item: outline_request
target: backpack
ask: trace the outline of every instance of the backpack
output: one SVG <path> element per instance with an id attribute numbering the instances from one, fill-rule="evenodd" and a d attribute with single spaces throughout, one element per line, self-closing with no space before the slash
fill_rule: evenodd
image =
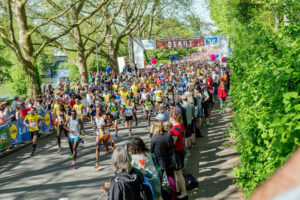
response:
<path id="1" fill-rule="evenodd" d="M 189 190 L 191 190 L 197 187 L 198 187 L 199 184 L 198 183 L 194 176 L 190 174 L 185 174 L 183 175 L 185 180 L 186 185 L 186 189 Z"/>
<path id="2" fill-rule="evenodd" d="M 150 184 L 147 179 L 145 177 L 144 180 L 145 181 L 148 182 L 149 185 L 146 184 L 145 183 L 144 181 L 142 184 L 140 184 L 140 192 L 139 190 L 140 196 L 140 200 L 152 200 L 153 198 L 152 193 L 152 189 L 151 191 L 150 185 L 149 187 Z"/>

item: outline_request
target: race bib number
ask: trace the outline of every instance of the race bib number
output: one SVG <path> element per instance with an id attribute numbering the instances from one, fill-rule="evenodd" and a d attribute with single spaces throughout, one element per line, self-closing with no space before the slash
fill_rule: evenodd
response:
<path id="1" fill-rule="evenodd" d="M 117 111 L 111 111 L 111 113 L 113 116 L 117 116 Z"/>
<path id="2" fill-rule="evenodd" d="M 63 120 L 63 119 L 60 115 L 58 118 L 59 123 L 60 122 L 64 121 Z"/>
<path id="3" fill-rule="evenodd" d="M 37 123 L 35 121 L 31 121 L 33 122 L 30 122 L 30 127 L 33 128 L 37 128 Z"/>
<path id="4" fill-rule="evenodd" d="M 147 105 L 146 108 L 147 111 L 152 110 L 152 106 L 151 105 Z"/>
<path id="5" fill-rule="evenodd" d="M 81 115 L 82 113 L 82 111 L 80 110 L 78 110 L 76 111 L 77 115 Z"/>
<path id="6" fill-rule="evenodd" d="M 156 101 L 161 101 L 163 99 L 159 96 L 156 96 Z"/>
<path id="7" fill-rule="evenodd" d="M 121 100 L 122 102 L 126 102 L 128 100 L 126 98 L 122 98 Z"/>

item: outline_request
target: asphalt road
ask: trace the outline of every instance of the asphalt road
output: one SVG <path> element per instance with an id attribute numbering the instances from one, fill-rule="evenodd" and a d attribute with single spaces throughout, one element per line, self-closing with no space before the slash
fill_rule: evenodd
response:
<path id="1" fill-rule="evenodd" d="M 109 155 L 105 155 L 105 149 L 101 145 L 100 162 L 101 166 L 97 169 L 94 168 L 95 162 L 95 137 L 92 132 L 92 126 L 86 122 L 85 127 L 88 133 L 83 137 L 85 142 L 78 147 L 78 158 L 75 170 L 71 165 L 70 153 L 66 138 L 62 138 L 62 143 L 63 151 L 59 153 L 56 152 L 57 148 L 56 140 L 54 135 L 49 136 L 38 142 L 36 154 L 35 158 L 30 158 L 31 145 L 0 159 L 0 200 L 38 199 L 47 200 L 87 200 L 106 199 L 102 192 L 101 186 L 103 182 L 110 179 L 113 175 L 110 163 L 111 152 Z M 228 137 L 223 135 L 223 132 L 230 123 L 231 117 L 230 112 L 222 116 L 217 114 L 217 111 L 213 111 L 212 126 L 202 130 L 205 137 L 197 140 L 197 144 L 192 151 L 187 157 L 187 165 L 186 172 L 194 175 L 199 182 L 199 188 L 193 190 L 189 192 L 189 199 L 239 199 L 239 193 L 234 187 L 232 172 L 232 168 L 236 163 L 237 157 L 234 146 L 225 147 L 224 143 L 229 141 Z M 149 132 L 146 128 L 146 123 L 140 110 L 138 114 L 139 120 L 139 126 L 133 128 L 133 137 L 136 136 L 142 137 L 147 144 L 150 141 Z M 118 146 L 124 145 L 129 141 L 128 132 L 120 123 L 119 137 L 115 144 Z"/>

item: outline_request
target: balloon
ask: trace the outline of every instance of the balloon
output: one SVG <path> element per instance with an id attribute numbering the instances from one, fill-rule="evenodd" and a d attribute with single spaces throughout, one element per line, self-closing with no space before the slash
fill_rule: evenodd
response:
<path id="1" fill-rule="evenodd" d="M 106 72 L 109 73 L 110 73 L 111 69 L 109 65 L 106 69 Z"/>
<path id="2" fill-rule="evenodd" d="M 169 59 L 172 60 L 173 60 L 173 56 L 170 56 Z"/>
<path id="3" fill-rule="evenodd" d="M 152 64 L 156 64 L 157 62 L 158 61 L 154 58 L 151 58 L 151 62 Z"/>
<path id="4" fill-rule="evenodd" d="M 176 60 L 177 62 L 178 58 L 177 55 L 176 57 L 175 55 L 174 60 Z"/>
<path id="5" fill-rule="evenodd" d="M 139 161 L 142 167 L 144 164 L 145 160 L 144 159 L 140 159 Z"/>
<path id="6" fill-rule="evenodd" d="M 216 54 L 215 57 L 218 58 L 219 56 L 219 54 Z"/>
<path id="7" fill-rule="evenodd" d="M 212 61 L 215 61 L 216 59 L 216 58 L 215 54 L 211 54 L 210 56 Z"/>

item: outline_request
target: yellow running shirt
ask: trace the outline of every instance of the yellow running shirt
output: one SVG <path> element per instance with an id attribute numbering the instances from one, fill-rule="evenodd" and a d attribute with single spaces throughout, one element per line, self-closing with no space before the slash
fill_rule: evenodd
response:
<path id="1" fill-rule="evenodd" d="M 43 117 L 39 115 L 35 115 L 33 116 L 30 114 L 29 114 L 25 117 L 24 121 L 28 121 L 30 126 L 29 128 L 30 132 L 38 131 L 39 130 L 38 125 L 38 120 L 40 120 L 44 119 Z"/>
<path id="2" fill-rule="evenodd" d="M 76 115 L 78 119 L 82 119 L 83 114 L 83 110 L 82 109 L 86 107 L 84 105 L 80 103 L 79 105 L 77 104 L 76 103 L 73 107 L 74 110 L 76 110 L 77 115 Z"/>
<path id="3" fill-rule="evenodd" d="M 128 91 L 125 92 L 121 91 L 120 93 L 121 99 L 121 103 L 122 105 L 126 105 L 127 101 L 127 97 L 128 99 L 129 97 L 130 96 Z"/>
<path id="4" fill-rule="evenodd" d="M 132 91 L 134 95 L 137 95 L 138 93 L 138 89 L 140 88 L 136 85 L 132 85 L 131 88 Z"/>
<path id="5" fill-rule="evenodd" d="M 103 97 L 106 104 L 110 102 L 110 99 L 112 95 L 109 93 L 105 94 L 103 94 Z"/>
<path id="6" fill-rule="evenodd" d="M 158 102 L 162 102 L 162 99 L 161 94 L 163 93 L 162 90 L 156 90 L 155 92 L 154 90 L 154 94 L 156 97 L 156 101 Z"/>

